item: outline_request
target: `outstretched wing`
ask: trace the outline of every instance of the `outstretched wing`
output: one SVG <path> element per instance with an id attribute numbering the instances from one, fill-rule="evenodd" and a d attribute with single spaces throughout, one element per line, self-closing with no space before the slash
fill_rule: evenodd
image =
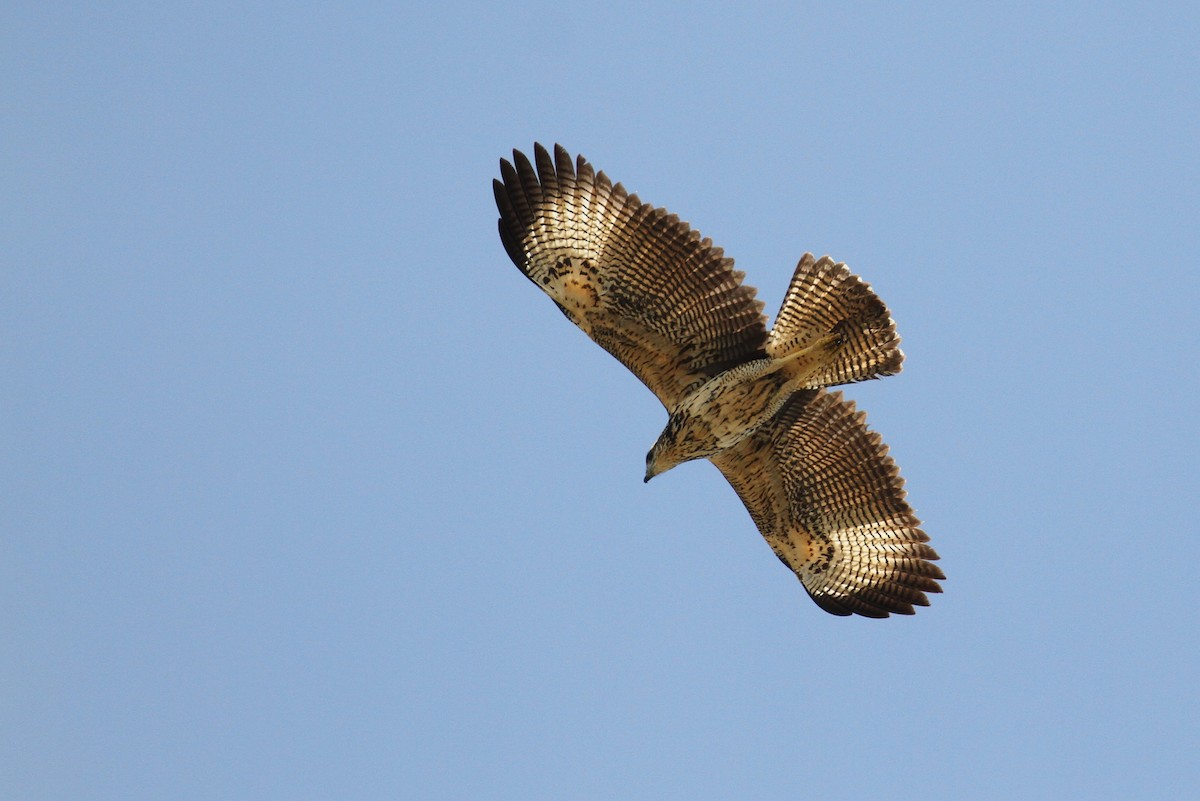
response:
<path id="1" fill-rule="evenodd" d="M 838 393 L 806 391 L 795 394 L 776 418 L 746 440 L 711 458 L 741 498 L 760 530 L 779 558 L 794 571 L 814 601 L 830 614 L 887 617 L 890 613 L 913 614 L 915 605 L 928 606 L 927 593 L 942 592 L 936 580 L 945 576 L 932 561 L 938 558 L 906 500 L 902 480 L 879 435 L 866 428 L 864 415 Z"/>
<path id="2" fill-rule="evenodd" d="M 502 180 L 494 181 L 501 240 L 515 265 L 554 300 L 564 314 L 631 370 L 671 409 L 693 385 L 737 364 L 763 355 L 766 335 L 762 304 L 722 252 L 665 209 L 650 207 L 594 169 L 582 156 L 574 163 L 562 146 L 555 145 L 553 158 L 542 145 L 535 145 L 536 170 L 525 155 L 515 150 L 513 163 L 501 160 Z"/>

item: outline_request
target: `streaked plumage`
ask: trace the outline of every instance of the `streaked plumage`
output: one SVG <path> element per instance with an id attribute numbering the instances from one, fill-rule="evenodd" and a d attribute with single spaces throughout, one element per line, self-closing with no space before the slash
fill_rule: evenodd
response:
<path id="1" fill-rule="evenodd" d="M 732 485 L 777 556 L 794 571 L 817 604 L 832 614 L 877 617 L 912 613 L 914 605 L 928 605 L 926 592 L 940 592 L 937 557 L 906 501 L 902 481 L 879 436 L 866 428 L 863 412 L 824 387 L 897 373 L 903 357 L 888 309 L 863 281 L 829 258 L 802 257 L 770 333 L 760 303 L 722 252 L 666 210 L 649 206 L 557 145 L 553 154 L 535 144 L 535 165 L 515 150 L 513 162 L 501 161 L 502 180 L 494 181 L 501 240 L 515 265 L 554 300 L 564 314 L 640 378 L 669 410 L 669 422 L 647 457 L 646 480 L 690 458 L 709 458 Z"/>

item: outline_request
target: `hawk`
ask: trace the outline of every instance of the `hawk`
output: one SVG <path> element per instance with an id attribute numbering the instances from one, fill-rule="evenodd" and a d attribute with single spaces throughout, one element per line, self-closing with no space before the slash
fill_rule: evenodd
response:
<path id="1" fill-rule="evenodd" d="M 938 558 L 905 498 L 902 480 L 879 435 L 867 429 L 864 413 L 829 387 L 898 373 L 903 357 L 889 310 L 865 282 L 829 257 L 802 256 L 772 328 L 768 332 L 762 304 L 720 249 L 665 209 L 652 207 L 556 144 L 553 155 L 536 143 L 533 163 L 519 151 L 500 163 L 502 180 L 493 180 L 502 243 L 515 266 L 554 301 L 563 314 L 629 369 L 656 395 L 670 414 L 665 427 L 647 455 L 645 481 L 685 461 L 707 458 L 725 475 L 777 557 L 794 572 L 815 603 L 830 614 L 883 618 L 929 604 L 926 593 L 940 593 Z"/>

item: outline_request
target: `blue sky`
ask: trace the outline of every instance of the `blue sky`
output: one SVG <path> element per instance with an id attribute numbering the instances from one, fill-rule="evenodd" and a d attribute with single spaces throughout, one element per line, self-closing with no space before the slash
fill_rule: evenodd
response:
<path id="1" fill-rule="evenodd" d="M 391 7 L 386 4 L 9 4 L 0 14 L 0 471 L 4 531 L 0 573 L 0 796 L 26 799 L 255 799 L 1180 798 L 1199 789 L 1194 478 L 1200 183 L 1200 14 L 1194 4 L 743 4 L 608 3 Z M 848 390 L 890 445 L 948 576 L 944 593 L 912 619 L 836 619 L 820 611 L 770 553 L 732 491 L 709 464 L 689 464 L 643 486 L 643 459 L 666 417 L 651 393 L 572 326 L 509 263 L 497 238 L 490 184 L 502 155 L 557 140 L 651 202 L 668 207 L 723 246 L 773 312 L 801 253 L 832 254 L 869 280 L 893 310 L 908 358 L 902 375 Z"/>

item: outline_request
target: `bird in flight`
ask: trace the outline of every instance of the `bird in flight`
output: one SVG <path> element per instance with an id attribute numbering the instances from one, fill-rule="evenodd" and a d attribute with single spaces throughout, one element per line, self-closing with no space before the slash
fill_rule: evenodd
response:
<path id="1" fill-rule="evenodd" d="M 864 413 L 829 387 L 898 373 L 903 357 L 890 312 L 867 284 L 833 259 L 804 254 L 796 268 L 773 326 L 768 332 L 762 304 L 720 249 L 667 210 L 650 206 L 556 144 L 552 153 L 535 143 L 533 161 L 515 149 L 512 162 L 501 159 L 501 179 L 493 182 L 502 243 L 515 266 L 554 301 L 564 315 L 628 368 L 658 397 L 670 416 L 646 458 L 645 482 L 685 461 L 707 458 L 733 487 L 778 558 L 795 573 L 813 600 L 828 613 L 883 618 L 929 604 L 926 593 L 940 593 L 938 558 L 905 498 L 902 480 L 879 435 L 867 429 Z"/>

